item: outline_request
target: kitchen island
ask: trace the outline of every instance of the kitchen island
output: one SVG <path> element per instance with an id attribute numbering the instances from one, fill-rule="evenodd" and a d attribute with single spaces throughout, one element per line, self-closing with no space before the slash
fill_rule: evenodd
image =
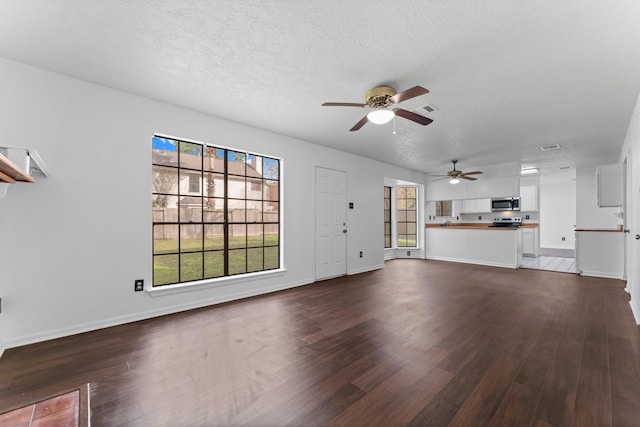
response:
<path id="1" fill-rule="evenodd" d="M 518 227 L 492 227 L 487 223 L 459 223 L 446 226 L 441 226 L 437 224 L 427 224 L 425 235 L 426 257 L 428 259 L 466 263 L 518 269 L 522 261 L 522 230 Z"/>

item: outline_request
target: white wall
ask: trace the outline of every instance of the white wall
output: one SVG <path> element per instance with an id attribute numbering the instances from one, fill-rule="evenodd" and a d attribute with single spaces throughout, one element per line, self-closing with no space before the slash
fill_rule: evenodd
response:
<path id="1" fill-rule="evenodd" d="M 628 237 L 632 239 L 629 244 L 630 251 L 627 252 L 626 265 L 631 267 L 627 272 L 627 290 L 631 296 L 630 304 L 635 317 L 636 323 L 640 325 L 640 267 L 640 240 L 633 239 L 636 234 L 640 235 L 640 96 L 639 96 L 632 114 L 626 136 L 624 144 L 621 150 L 619 160 L 622 164 L 626 157 L 631 171 L 631 185 L 628 193 L 631 199 L 627 202 L 631 205 L 632 214 L 629 218 L 628 226 L 631 232 Z"/>
<path id="2" fill-rule="evenodd" d="M 7 348 L 232 299 L 312 282 L 314 278 L 314 168 L 320 166 L 346 171 L 348 178 L 347 199 L 355 204 L 355 210 L 348 210 L 348 273 L 383 267 L 383 188 L 384 176 L 423 184 L 424 175 L 298 140 L 66 77 L 0 58 L 0 79 L 4 88 L 0 101 L 0 142 L 36 148 L 52 174 L 33 185 L 15 184 L 0 202 L 0 294 L 2 300 L 2 328 L 0 338 Z M 151 246 L 151 138 L 154 132 L 282 157 L 283 165 L 285 274 L 158 297 L 133 292 L 134 279 L 143 279 L 149 285 L 152 275 Z M 359 250 L 366 255 L 359 259 Z"/>
<path id="3" fill-rule="evenodd" d="M 616 215 L 622 210 L 617 207 L 598 207 L 597 202 L 597 188 L 596 171 L 597 165 L 578 167 L 576 170 L 576 227 L 580 229 L 613 229 L 623 222 Z"/>
<path id="4" fill-rule="evenodd" d="M 540 248 L 567 249 L 575 249 L 575 236 L 574 227 L 576 223 L 576 183 L 572 181 L 566 183 L 544 184 L 543 182 L 540 186 Z M 561 237 L 565 237 L 564 242 Z"/>

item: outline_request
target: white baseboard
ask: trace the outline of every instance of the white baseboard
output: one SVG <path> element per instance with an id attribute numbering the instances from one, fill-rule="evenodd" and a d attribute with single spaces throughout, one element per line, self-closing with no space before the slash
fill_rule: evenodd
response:
<path id="1" fill-rule="evenodd" d="M 622 273 L 603 272 L 599 271 L 582 270 L 580 274 L 583 276 L 614 279 L 618 279 L 622 280 L 624 278 L 623 277 Z"/>
<path id="2" fill-rule="evenodd" d="M 496 267 L 516 269 L 519 266 L 514 265 L 499 263 L 490 262 L 484 261 L 477 261 L 465 259 L 461 259 L 444 257 L 439 257 L 431 256 L 426 259 L 434 260 L 452 262 L 456 262 L 461 263 L 478 265 Z"/>
<path id="3" fill-rule="evenodd" d="M 34 334 L 30 334 L 17 337 L 0 344 L 0 350 L 17 347 L 64 337 L 110 327 L 176 313 L 246 298 L 265 294 L 311 284 L 315 280 L 306 280 L 306 281 L 282 284 L 278 286 L 255 289 L 248 292 L 241 292 L 208 299 L 171 306 L 130 315 L 120 316 L 82 324 L 67 328 L 62 328 L 45 331 Z"/>
<path id="4" fill-rule="evenodd" d="M 629 302 L 636 324 L 640 326 L 640 307 L 638 307 L 633 299 L 632 298 Z"/>
<path id="5" fill-rule="evenodd" d="M 0 341 L 0 358 L 4 352 L 5 348 L 6 349 L 5 345 L 3 341 Z"/>
<path id="6" fill-rule="evenodd" d="M 371 266 L 355 270 L 353 270 L 347 273 L 349 275 L 353 275 L 368 272 L 377 270 L 382 269 L 384 268 L 384 264 L 379 265 Z"/>

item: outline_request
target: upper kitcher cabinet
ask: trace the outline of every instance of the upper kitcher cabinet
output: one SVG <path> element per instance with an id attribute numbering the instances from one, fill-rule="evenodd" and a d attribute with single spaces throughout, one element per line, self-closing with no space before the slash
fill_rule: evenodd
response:
<path id="1" fill-rule="evenodd" d="M 533 212 L 538 211 L 538 185 L 524 185 L 520 187 L 521 209 L 522 212 L 531 211 Z"/>
<path id="2" fill-rule="evenodd" d="M 604 165 L 596 168 L 597 188 L 597 202 L 599 207 L 613 207 L 622 206 L 623 202 L 623 164 L 612 164 L 610 165 Z"/>
<path id="3" fill-rule="evenodd" d="M 506 197 L 517 197 L 520 193 L 520 162 L 510 162 L 492 165 L 477 166 L 469 165 L 468 170 L 478 170 L 483 171 L 483 174 L 472 175 L 477 180 L 461 180 L 456 184 L 451 184 L 446 177 L 443 180 L 442 175 L 427 175 L 426 195 L 427 201 L 448 200 L 479 199 L 486 199 Z"/>
<path id="4" fill-rule="evenodd" d="M 466 198 L 466 182 L 462 181 L 457 184 L 452 184 L 446 179 L 444 180 L 440 180 L 428 183 L 426 187 L 426 198 L 428 201 L 451 200 L 460 200 Z"/>
<path id="5" fill-rule="evenodd" d="M 505 177 L 489 178 L 479 177 L 478 180 L 469 182 L 462 180 L 457 184 L 450 184 L 448 180 L 442 180 L 429 183 L 426 187 L 426 197 L 428 201 L 466 199 L 486 199 L 504 197 L 516 197 L 520 195 L 519 177 Z"/>
<path id="6" fill-rule="evenodd" d="M 515 197 L 520 195 L 520 188 L 519 177 L 497 177 L 495 178 L 480 178 L 476 181 L 471 182 L 467 186 L 466 198 L 471 199 L 510 197 Z"/>

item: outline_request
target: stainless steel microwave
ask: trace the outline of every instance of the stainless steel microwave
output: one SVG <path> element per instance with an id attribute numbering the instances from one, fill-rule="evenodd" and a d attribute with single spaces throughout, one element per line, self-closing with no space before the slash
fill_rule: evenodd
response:
<path id="1" fill-rule="evenodd" d="M 491 211 L 520 211 L 520 197 L 508 197 L 506 198 L 492 199 L 491 204 Z"/>

